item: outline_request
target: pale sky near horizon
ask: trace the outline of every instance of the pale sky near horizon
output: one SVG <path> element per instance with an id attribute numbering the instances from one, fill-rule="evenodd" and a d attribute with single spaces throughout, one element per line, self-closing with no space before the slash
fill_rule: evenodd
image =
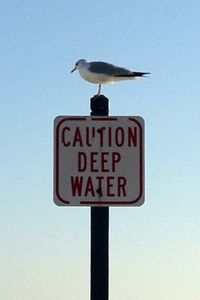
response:
<path id="1" fill-rule="evenodd" d="M 82 80 L 77 72 L 69 73 L 79 58 L 90 60 L 102 60 L 139 71 L 152 72 L 149 78 L 103 86 L 103 92 L 110 100 L 110 115 L 131 115 L 144 117 L 146 130 L 145 137 L 145 203 L 142 207 L 110 208 L 110 300 L 200 300 L 200 202 L 199 198 L 200 142 L 199 136 L 200 88 L 200 24 L 199 19 L 200 1 L 145 0 L 141 1 L 96 1 L 57 1 L 7 0 L 0 3 L 0 33 L 1 41 L 0 54 L 1 76 L 0 84 L 1 138 L 0 163 L 1 167 L 0 256 L 0 298 L 4 300 L 80 300 L 89 299 L 90 267 L 90 209 L 77 207 L 58 207 L 53 202 L 53 119 L 59 115 L 90 115 L 89 100 L 97 91 L 97 86 Z"/>

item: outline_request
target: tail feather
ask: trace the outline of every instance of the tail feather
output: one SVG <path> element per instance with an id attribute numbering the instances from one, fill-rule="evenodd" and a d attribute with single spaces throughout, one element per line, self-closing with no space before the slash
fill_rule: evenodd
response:
<path id="1" fill-rule="evenodd" d="M 133 72 L 129 74 L 125 74 L 115 75 L 115 77 L 128 77 L 126 78 L 131 77 L 142 77 L 151 73 L 148 72 Z"/>

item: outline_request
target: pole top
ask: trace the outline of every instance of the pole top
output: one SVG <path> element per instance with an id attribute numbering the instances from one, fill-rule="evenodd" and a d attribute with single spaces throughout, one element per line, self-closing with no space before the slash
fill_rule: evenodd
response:
<path id="1" fill-rule="evenodd" d="M 108 116 L 109 112 L 109 99 L 103 95 L 94 95 L 90 100 L 91 117 L 92 116 Z"/>

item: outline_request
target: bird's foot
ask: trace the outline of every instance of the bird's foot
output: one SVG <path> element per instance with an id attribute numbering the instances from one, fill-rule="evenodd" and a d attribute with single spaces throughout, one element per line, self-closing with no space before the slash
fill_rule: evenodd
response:
<path id="1" fill-rule="evenodd" d="M 99 84 L 98 91 L 98 96 L 102 95 L 101 94 L 101 84 Z"/>

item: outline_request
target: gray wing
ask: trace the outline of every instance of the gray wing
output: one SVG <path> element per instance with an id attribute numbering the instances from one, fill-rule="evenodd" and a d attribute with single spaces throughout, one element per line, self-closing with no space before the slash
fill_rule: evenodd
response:
<path id="1" fill-rule="evenodd" d="M 132 73 L 131 71 L 125 68 L 118 67 L 108 63 L 102 62 L 91 62 L 88 69 L 92 72 L 98 73 L 101 74 L 105 74 L 109 76 L 124 76 L 131 75 Z"/>

